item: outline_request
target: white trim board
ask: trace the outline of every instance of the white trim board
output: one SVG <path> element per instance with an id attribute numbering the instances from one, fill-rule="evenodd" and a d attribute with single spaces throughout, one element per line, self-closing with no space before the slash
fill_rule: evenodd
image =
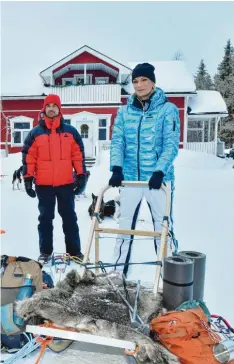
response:
<path id="1" fill-rule="evenodd" d="M 136 347 L 136 344 L 132 342 L 117 339 L 82 333 L 63 330 L 32 325 L 26 325 L 26 331 L 38 335 L 43 335 L 65 339 L 77 341 L 79 343 L 74 343 L 79 345 L 78 349 L 82 351 L 82 344 L 90 344 L 89 347 L 86 346 L 86 350 L 90 351 L 103 353 L 110 354 L 124 354 L 124 350 L 134 351 Z"/>

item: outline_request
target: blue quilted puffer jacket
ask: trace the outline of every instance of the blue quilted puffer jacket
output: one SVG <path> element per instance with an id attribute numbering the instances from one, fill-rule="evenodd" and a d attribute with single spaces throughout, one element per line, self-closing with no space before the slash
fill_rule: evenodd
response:
<path id="1" fill-rule="evenodd" d="M 149 101 L 145 103 L 144 107 L 134 95 L 129 98 L 128 104 L 120 108 L 116 117 L 113 130 L 110 155 L 110 171 L 115 166 L 119 166 L 123 168 L 124 180 L 129 181 L 148 181 L 154 171 L 162 171 L 164 174 L 164 181 L 174 181 L 174 171 L 173 162 L 178 153 L 180 137 L 180 122 L 178 110 L 176 106 L 168 101 L 164 93 L 160 88 L 156 88 Z"/>

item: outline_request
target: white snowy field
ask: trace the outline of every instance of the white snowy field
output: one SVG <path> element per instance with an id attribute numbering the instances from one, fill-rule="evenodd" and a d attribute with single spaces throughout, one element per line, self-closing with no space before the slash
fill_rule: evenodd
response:
<path id="1" fill-rule="evenodd" d="M 205 253 L 207 257 L 205 292 L 205 300 L 210 311 L 215 314 L 222 315 L 234 326 L 234 276 L 233 272 L 234 242 L 233 222 L 234 202 L 234 177 L 233 160 L 227 159 L 221 159 L 207 154 L 181 150 L 175 163 L 176 169 L 176 185 L 174 207 L 175 232 L 179 243 L 179 250 L 192 250 Z M 37 259 L 39 252 L 37 230 L 38 219 L 37 200 L 28 197 L 24 191 L 12 191 L 12 172 L 21 165 L 21 154 L 19 153 L 1 159 L 2 168 L 1 175 L 7 175 L 1 178 L 1 228 L 7 232 L 1 236 L 1 254 L 20 255 Z M 87 187 L 88 198 L 83 198 L 76 202 L 76 208 L 80 230 L 83 252 L 87 243 L 91 222 L 87 211 L 91 201 L 91 192 L 98 194 L 101 188 L 107 184 L 110 176 L 109 167 L 109 151 L 104 151 L 101 156 L 101 162 L 90 170 L 91 174 Z M 152 261 L 155 256 L 153 241 L 138 239 L 134 241 L 133 256 L 133 262 Z M 60 215 L 57 214 L 54 223 L 54 252 L 64 252 L 64 240 Z M 152 282 L 154 277 L 154 267 L 135 266 L 129 279 L 140 279 L 144 282 Z M 100 258 L 105 262 L 111 261 L 115 238 L 110 237 L 100 240 L 101 247 Z M 143 203 L 137 228 L 142 229 L 152 230 L 151 218 L 148 211 L 147 205 Z M 68 359 L 66 352 L 60 355 L 46 354 L 42 363 L 52 362 L 65 363 Z M 113 197 L 119 192 L 115 188 L 108 191 L 105 195 L 105 201 Z M 105 219 L 103 226 L 117 227 L 116 222 L 112 219 Z M 69 360 L 70 364 L 77 362 L 75 352 L 71 350 Z M 85 354 L 79 357 L 79 363 L 87 363 Z M 90 258 L 93 262 L 94 253 L 92 249 Z M 31 357 L 23 363 L 32 363 Z M 115 363 L 114 358 L 110 361 Z M 100 364 L 105 362 L 101 359 Z"/>

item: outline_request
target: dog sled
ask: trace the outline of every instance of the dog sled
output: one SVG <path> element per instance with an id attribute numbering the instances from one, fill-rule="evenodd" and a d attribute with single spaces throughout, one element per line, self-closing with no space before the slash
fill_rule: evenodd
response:
<path id="1" fill-rule="evenodd" d="M 72 344 L 72 349 L 80 351 L 86 351 L 96 353 L 114 355 L 119 355 L 126 363 L 137 363 L 140 347 L 135 340 L 125 340 L 102 336 L 80 330 L 72 329 L 51 323 L 43 325 L 27 325 L 25 331 L 35 337 L 32 347 L 32 352 L 41 343 L 41 352 L 36 363 L 38 364 L 47 347 L 52 348 L 57 352 L 64 350 Z M 85 278 L 87 269 L 94 269 L 97 276 L 103 267 L 100 260 L 100 253 L 99 246 L 100 234 L 119 234 L 139 236 L 145 236 L 155 238 L 160 238 L 160 246 L 155 264 L 155 271 L 151 295 L 156 298 L 162 292 L 159 292 L 159 285 L 163 261 L 167 256 L 167 249 L 169 233 L 169 228 L 168 224 L 169 218 L 171 197 L 167 188 L 163 184 L 162 189 L 166 195 L 165 212 L 163 220 L 161 232 L 138 230 L 125 230 L 121 229 L 105 228 L 100 225 L 99 213 L 102 199 L 106 191 L 112 187 L 108 186 L 104 187 L 99 194 L 92 219 L 89 237 L 86 245 L 83 263 L 77 266 L 77 270 L 81 279 Z M 125 305 L 129 311 L 132 329 L 142 333 L 148 338 L 150 327 L 144 321 L 139 313 L 137 304 L 140 290 L 140 281 L 137 282 L 135 289 L 135 298 L 134 305 L 131 305 L 124 295 L 108 276 L 106 279 L 111 288 Z M 175 356 L 168 351 L 166 355 L 161 348 L 159 352 L 159 361 L 152 359 L 152 354 L 144 359 L 139 362 L 145 362 L 174 364 L 179 362 Z M 223 340 L 234 340 L 234 335 L 230 328 L 221 326 L 218 329 L 217 318 L 213 317 L 212 326 L 223 334 Z M 148 184 L 145 182 L 122 182 L 126 186 L 134 186 L 143 187 Z M 89 260 L 91 248 L 94 243 L 95 251 L 95 264 L 91 264 Z M 230 359 L 234 351 L 234 349 L 230 349 Z M 56 349 L 56 341 L 60 341 Z M 210 363 L 219 363 L 214 361 L 210 361 Z M 15 362 L 9 360 L 9 364 Z"/>
<path id="2" fill-rule="evenodd" d="M 92 217 L 89 237 L 85 249 L 84 259 L 82 265 L 77 265 L 77 269 L 81 278 L 84 276 L 89 263 L 90 251 L 93 244 L 95 249 L 95 273 L 99 274 L 102 267 L 100 264 L 100 259 L 99 242 L 100 234 L 127 234 L 137 236 L 143 236 L 161 239 L 160 249 L 157 258 L 158 263 L 156 266 L 153 287 L 153 296 L 157 295 L 163 258 L 167 253 L 168 220 L 170 205 L 170 195 L 166 187 L 162 186 L 163 191 L 166 195 L 166 201 L 164 218 L 161 233 L 152 231 L 136 230 L 123 230 L 116 228 L 105 228 L 100 225 L 100 220 L 99 215 L 101 203 L 104 195 L 107 190 L 112 187 L 106 185 L 101 191 L 97 200 L 94 213 Z M 136 343 L 126 340 L 122 340 L 72 331 L 59 327 L 54 326 L 50 327 L 34 325 L 26 325 L 26 332 L 40 337 L 61 339 L 67 342 L 73 342 L 72 349 L 83 350 L 91 352 L 97 352 L 105 354 L 122 355 L 127 363 L 136 363 L 136 354 L 138 350 Z M 140 288 L 139 280 L 136 289 L 136 296 L 134 308 L 132 307 L 122 294 L 118 290 L 108 277 L 108 282 L 126 304 L 129 310 L 131 319 L 132 327 L 136 328 L 140 326 L 144 326 L 144 322 L 137 313 L 137 298 Z M 145 182 L 122 182 L 126 186 L 137 186 L 142 187 L 148 184 Z M 48 346 L 52 343 L 49 341 Z"/>

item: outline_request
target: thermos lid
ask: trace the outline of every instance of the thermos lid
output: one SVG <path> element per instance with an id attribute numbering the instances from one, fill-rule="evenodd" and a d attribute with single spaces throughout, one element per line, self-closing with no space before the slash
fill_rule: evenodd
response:
<path id="1" fill-rule="evenodd" d="M 29 273 L 28 272 L 25 276 L 26 279 L 31 279 L 32 277 L 33 276 Z"/>

